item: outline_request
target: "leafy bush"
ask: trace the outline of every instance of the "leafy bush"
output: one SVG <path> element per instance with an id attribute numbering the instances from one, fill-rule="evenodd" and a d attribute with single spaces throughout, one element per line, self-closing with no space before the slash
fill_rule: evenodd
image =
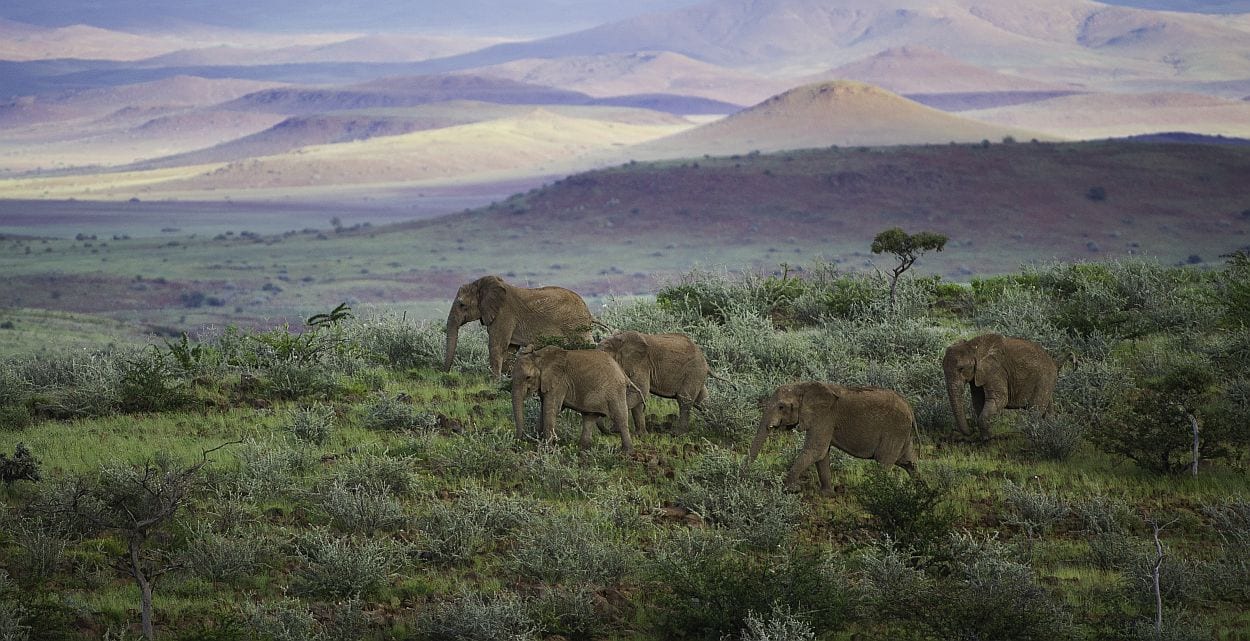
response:
<path id="1" fill-rule="evenodd" d="M 323 529 L 315 529 L 299 536 L 295 550 L 299 565 L 293 573 L 293 586 L 298 593 L 317 596 L 346 597 L 355 595 L 368 596 L 377 592 L 388 579 L 398 563 L 397 552 L 393 545 L 381 541 L 336 536 Z"/>
<path id="2" fill-rule="evenodd" d="M 946 499 L 947 489 L 939 486 L 930 486 L 918 478 L 914 479 L 896 473 L 892 470 L 873 465 L 870 472 L 858 483 L 852 486 L 852 494 L 873 517 L 878 531 L 907 548 L 923 552 L 948 535 L 955 515 L 942 503 Z"/>
<path id="3" fill-rule="evenodd" d="M 21 554 L 13 560 L 13 568 L 22 570 L 19 575 L 27 585 L 34 586 L 52 578 L 63 563 L 68 542 L 56 529 L 38 518 L 15 520 L 8 528 L 15 544 L 21 550 Z"/>
<path id="4" fill-rule="evenodd" d="M 336 369 L 329 365 L 291 358 L 272 361 L 264 371 L 261 381 L 261 392 L 263 396 L 284 400 L 292 400 L 307 398 L 329 399 L 339 394 L 342 388 Z"/>
<path id="5" fill-rule="evenodd" d="M 527 641 L 539 639 L 538 626 L 531 620 L 531 605 L 514 594 L 506 593 L 487 596 L 475 593 L 463 593 L 454 600 L 440 603 L 425 612 L 418 625 L 418 637 L 431 640 L 452 639 L 468 641 Z"/>
<path id="6" fill-rule="evenodd" d="M 254 632 L 256 638 L 266 641 L 298 641 L 315 640 L 319 639 L 317 622 L 306 604 L 296 598 L 285 597 L 280 600 L 258 603 L 246 601 L 240 605 L 238 615 L 244 627 Z"/>
<path id="7" fill-rule="evenodd" d="M 285 427 L 298 441 L 304 442 L 320 446 L 328 443 L 334 428 L 334 412 L 332 408 L 319 403 L 292 410 L 289 410 Z"/>
<path id="8" fill-rule="evenodd" d="M 748 376 L 734 376 L 730 382 L 712 380 L 708 382 L 708 395 L 695 415 L 702 420 L 695 425 L 701 424 L 706 431 L 713 435 L 728 438 L 736 441 L 746 439 L 757 429 L 760 418 L 760 400 L 771 394 L 775 388 L 759 378 Z"/>
<path id="9" fill-rule="evenodd" d="M 7 487 L 11 487 L 14 482 L 21 480 L 26 480 L 34 482 L 42 480 L 40 459 L 35 458 L 28 446 L 20 442 L 15 445 L 14 456 L 10 458 L 0 451 L 0 479 Z"/>
<path id="10" fill-rule="evenodd" d="M 1091 534 L 1110 534 L 1123 532 L 1130 513 L 1126 504 L 1119 500 L 1110 497 L 1104 494 L 1095 494 L 1073 502 L 1074 511 L 1080 520 L 1084 531 Z"/>
<path id="11" fill-rule="evenodd" d="M 1006 521 L 1024 529 L 1027 537 L 1031 539 L 1038 535 L 1046 534 L 1061 520 L 1068 515 L 1071 509 L 1068 503 L 1056 493 L 1039 490 L 1035 491 L 1023 486 L 1018 486 L 1010 480 L 1003 485 L 1003 498 L 1008 507 Z"/>
<path id="12" fill-rule="evenodd" d="M 785 492 L 778 478 L 756 467 L 744 471 L 736 456 L 730 451 L 716 448 L 690 463 L 680 480 L 681 491 L 677 502 L 712 523 L 725 528 L 734 536 L 760 548 L 775 548 L 793 536 L 796 524 L 804 513 L 803 504 L 797 495 Z"/>
<path id="13" fill-rule="evenodd" d="M 396 397 L 384 394 L 380 394 L 363 409 L 362 423 L 366 428 L 380 430 L 431 430 L 437 427 L 437 418 L 431 414 L 419 412 L 410 404 Z"/>
<path id="14" fill-rule="evenodd" d="M 837 629 L 844 623 L 847 614 L 846 583 L 838 568 L 814 550 L 800 546 L 792 546 L 767 554 L 746 553 L 737 549 L 734 539 L 714 528 L 673 531 L 659 543 L 646 570 L 650 625 L 658 636 L 709 639 L 719 639 L 742 629 L 750 612 L 770 611 L 776 605 L 805 613 L 813 630 L 818 634 Z"/>
<path id="15" fill-rule="evenodd" d="M 178 377 L 166 361 L 162 352 L 154 348 L 120 360 L 120 376 L 118 390 L 120 409 L 126 412 L 155 412 L 175 409 L 188 403 L 190 399 L 185 382 Z"/>
<path id="16" fill-rule="evenodd" d="M 318 504 L 316 509 L 325 514 L 335 528 L 345 532 L 362 532 L 370 534 L 380 531 L 393 531 L 404 527 L 409 519 L 405 506 L 391 494 L 385 486 L 363 485 L 350 485 L 336 480 L 323 490 L 315 494 Z"/>
<path id="17" fill-rule="evenodd" d="M 533 523 L 515 533 L 516 546 L 511 553 L 511 565 L 520 576 L 553 584 L 566 585 L 576 583 L 599 585 L 609 585 L 619 582 L 629 571 L 635 559 L 635 552 L 610 525 L 594 519 L 581 518 L 572 514 L 563 513 Z"/>
<path id="18" fill-rule="evenodd" d="M 780 277 L 751 274 L 745 274 L 735 277 L 726 272 L 713 272 L 701 270 L 693 270 L 682 276 L 679 283 L 662 288 L 656 295 L 657 305 L 685 320 L 705 319 L 718 323 L 724 322 L 735 313 L 745 312 L 764 317 L 776 316 L 789 318 L 793 312 L 793 303 L 804 291 L 803 281 L 784 274 Z"/>
<path id="19" fill-rule="evenodd" d="M 4 598 L 0 598 L 0 639 L 7 641 L 27 641 L 33 628 L 25 623 L 30 619 L 25 608 L 15 602 Z"/>
<path id="20" fill-rule="evenodd" d="M 529 602 L 530 618 L 546 639 L 557 638 L 588 640 L 605 638 L 611 630 L 604 616 L 599 611 L 596 601 L 597 595 L 585 587 L 561 587 L 544 590 Z"/>
<path id="21" fill-rule="evenodd" d="M 491 540 L 487 513 L 457 504 L 435 502 L 416 517 L 414 523 L 419 532 L 419 543 L 424 554 L 432 560 L 442 563 L 465 563 L 485 548 Z"/>
<path id="22" fill-rule="evenodd" d="M 1022 420 L 1016 424 L 1028 443 L 1028 448 L 1030 452 L 1044 459 L 1060 461 L 1067 460 L 1079 447 L 1083 441 L 1085 425 L 1077 416 L 1064 412 L 1056 412 L 1045 414 L 1035 411 L 1025 412 Z"/>
<path id="23" fill-rule="evenodd" d="M 394 370 L 404 370 L 421 367 L 434 367 L 442 363 L 446 337 L 444 326 L 426 321 L 409 322 L 403 317 L 388 314 L 360 320 L 347 324 L 348 338 L 359 346 L 366 358 Z"/>
<path id="24" fill-rule="evenodd" d="M 212 581 L 229 581 L 252 575 L 261 566 L 260 556 L 265 543 L 258 533 L 249 531 L 224 532 L 203 521 L 189 526 L 185 546 L 181 552 L 181 562 L 193 575 Z"/>
<path id="25" fill-rule="evenodd" d="M 815 633 L 810 624 L 794 613 L 788 607 L 780 605 L 774 605 L 771 612 L 766 616 L 761 616 L 754 612 L 749 613 L 744 621 L 745 625 L 741 635 L 742 641 L 814 641 Z"/>
<path id="26" fill-rule="evenodd" d="M 677 331 L 683 331 L 683 322 L 678 316 L 654 301 L 639 299 L 624 301 L 611 298 L 605 304 L 599 321 L 617 331 L 636 331 L 644 333 L 661 333 Z"/>
<path id="27" fill-rule="evenodd" d="M 336 478 L 344 485 L 349 488 L 371 487 L 396 496 L 409 496 L 416 486 L 417 480 L 411 469 L 411 462 L 404 459 L 386 455 L 364 454 L 353 456 L 339 463 L 336 472 Z"/>
<path id="28" fill-rule="evenodd" d="M 294 488 L 297 477 L 313 469 L 319 462 L 318 456 L 307 448 L 293 447 L 283 442 L 269 441 L 246 440 L 237 453 L 240 465 L 238 482 L 242 489 L 255 496 L 264 497 L 284 494 Z"/>

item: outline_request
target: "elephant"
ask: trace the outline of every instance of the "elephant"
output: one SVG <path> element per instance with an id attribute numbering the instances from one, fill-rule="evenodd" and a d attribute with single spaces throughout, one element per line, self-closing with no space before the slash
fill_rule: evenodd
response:
<path id="1" fill-rule="evenodd" d="M 521 288 L 506 283 L 498 275 L 489 275 L 459 287 L 448 316 L 444 371 L 450 371 L 455 354 L 459 327 L 476 319 L 487 328 L 490 372 L 497 378 L 501 376 L 505 351 L 511 346 L 526 346 L 545 336 L 558 337 L 589 343 L 594 320 L 584 300 L 575 292 L 559 287 Z"/>
<path id="2" fill-rule="evenodd" d="M 609 353 L 597 350 L 568 350 L 555 346 L 545 346 L 538 349 L 522 348 L 512 366 L 512 401 L 517 440 L 525 438 L 524 400 L 536 392 L 542 401 L 542 437 L 548 441 L 556 440 L 555 421 L 561 409 L 568 408 L 582 413 L 583 427 L 579 443 L 583 449 L 591 446 L 596 418 L 603 416 L 609 417 L 620 432 L 623 452 L 628 455 L 634 450 L 627 420 L 631 407 L 644 405 L 644 398 Z"/>
<path id="3" fill-rule="evenodd" d="M 914 478 L 917 458 L 912 438 L 915 427 L 914 415 L 910 404 L 895 391 L 876 387 L 851 387 L 812 381 L 782 385 L 764 402 L 762 418 L 743 467 L 748 468 L 760 451 L 771 427 L 796 427 L 807 431 L 803 447 L 785 478 L 786 488 L 794 490 L 802 473 L 814 463 L 817 467 L 822 494 L 832 494 L 829 456 L 831 445 L 857 458 L 876 460 L 883 467 L 898 465 Z"/>
<path id="4" fill-rule="evenodd" d="M 678 435 L 689 431 L 690 407 L 700 404 L 707 396 L 706 382 L 710 369 L 702 350 L 687 336 L 679 333 L 645 334 L 634 331 L 624 331 L 602 341 L 598 347 L 612 356 L 639 390 L 645 400 L 649 394 L 677 400 L 679 406 Z M 637 434 L 646 433 L 645 416 L 642 404 L 632 409 Z"/>
<path id="5" fill-rule="evenodd" d="M 958 341 L 947 348 L 943 360 L 943 369 L 950 402 L 958 430 L 965 435 L 970 435 L 965 414 L 962 388 L 965 383 L 970 387 L 975 420 L 978 424 L 981 441 L 989 438 L 989 422 L 1001 409 L 1035 408 L 1044 412 L 1049 411 L 1058 375 L 1057 364 L 1042 346 L 1033 341 L 990 333 L 964 341 Z"/>

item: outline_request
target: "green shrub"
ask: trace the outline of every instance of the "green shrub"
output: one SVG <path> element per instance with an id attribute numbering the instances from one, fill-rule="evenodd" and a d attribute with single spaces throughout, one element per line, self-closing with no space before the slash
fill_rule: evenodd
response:
<path id="1" fill-rule="evenodd" d="M 306 604 L 296 598 L 285 597 L 280 600 L 257 603 L 246 601 L 239 606 L 238 616 L 243 626 L 255 634 L 255 638 L 267 641 L 300 641 L 315 640 L 319 639 L 317 622 Z"/>
<path id="2" fill-rule="evenodd" d="M 40 460 L 34 457 L 29 447 L 20 442 L 15 445 L 14 456 L 10 458 L 0 451 L 0 479 L 8 488 L 17 481 L 24 480 L 36 482 L 42 479 Z"/>
<path id="3" fill-rule="evenodd" d="M 221 531 L 206 522 L 200 522 L 188 527 L 186 543 L 180 554 L 181 562 L 194 576 L 215 582 L 236 580 L 254 574 L 260 567 L 262 550 L 266 547 L 264 539 L 256 531 Z"/>
<path id="4" fill-rule="evenodd" d="M 529 602 L 530 618 L 544 638 L 559 638 L 588 641 L 606 637 L 611 630 L 610 626 L 604 615 L 599 612 L 596 601 L 597 595 L 586 587 L 561 587 L 544 590 Z"/>
<path id="5" fill-rule="evenodd" d="M 334 429 L 334 408 L 318 403 L 288 411 L 285 427 L 298 441 L 320 446 L 328 443 Z"/>
<path id="6" fill-rule="evenodd" d="M 437 418 L 431 414 L 417 411 L 413 406 L 397 397 L 385 394 L 380 394 L 363 409 L 362 423 L 365 428 L 379 430 L 431 430 L 437 427 Z"/>
<path id="7" fill-rule="evenodd" d="M 439 603 L 424 612 L 418 624 L 417 638 L 433 641 L 448 639 L 471 641 L 535 641 L 540 638 L 538 626 L 532 621 L 530 604 L 514 594 L 505 593 L 486 596 L 475 593 L 463 593 L 454 600 Z"/>
<path id="8" fill-rule="evenodd" d="M 661 333 L 685 330 L 682 320 L 656 301 L 643 299 L 621 300 L 610 298 L 604 305 L 600 320 L 603 324 L 617 331 L 636 331 L 644 333 Z"/>
<path id="9" fill-rule="evenodd" d="M 33 628 L 25 623 L 31 619 L 26 609 L 17 603 L 4 598 L 0 598 L 0 639 L 7 641 L 27 641 Z"/>
<path id="10" fill-rule="evenodd" d="M 927 485 L 923 480 L 910 478 L 879 466 L 873 466 L 860 482 L 852 486 L 852 495 L 874 518 L 874 525 L 881 534 L 886 535 L 903 546 L 921 552 L 926 551 L 949 534 L 955 516 L 943 503 L 946 498 L 947 488 Z"/>
<path id="11" fill-rule="evenodd" d="M 1024 486 L 1019 486 L 1009 480 L 1003 485 L 1003 498 L 1007 507 L 1006 522 L 1021 527 L 1029 539 L 1048 533 L 1056 524 L 1070 513 L 1071 509 L 1067 501 L 1057 494 L 1043 490 L 1032 490 Z"/>
<path id="12" fill-rule="evenodd" d="M 376 593 L 390 577 L 398 563 L 398 552 L 392 544 L 382 541 L 336 536 L 323 529 L 315 529 L 299 535 L 294 552 L 300 564 L 293 573 L 293 588 L 300 594 L 328 597 L 368 596 Z"/>
<path id="13" fill-rule="evenodd" d="M 335 476 L 345 486 L 351 488 L 371 487 L 396 496 L 409 496 L 415 490 L 417 479 L 411 469 L 412 463 L 406 459 L 376 454 L 359 454 L 342 461 L 338 465 Z"/>
<path id="14" fill-rule="evenodd" d="M 815 550 L 800 546 L 790 546 L 768 554 L 744 552 L 737 548 L 733 539 L 716 529 L 676 530 L 659 542 L 646 571 L 648 589 L 645 594 L 650 626 L 657 636 L 708 639 L 719 639 L 742 629 L 749 613 L 769 611 L 776 605 L 805 613 L 814 631 L 819 634 L 842 627 L 847 615 L 847 594 L 845 580 L 839 570 Z"/>
<path id="15" fill-rule="evenodd" d="M 346 327 L 349 339 L 357 344 L 366 358 L 394 370 L 405 370 L 414 368 L 440 366 L 443 360 L 446 336 L 444 326 L 426 321 L 409 322 L 403 317 L 387 314 L 348 323 Z"/>
<path id="16" fill-rule="evenodd" d="M 753 612 L 749 613 L 744 621 L 745 626 L 741 634 L 742 641 L 814 641 L 815 633 L 811 626 L 800 616 L 790 610 L 786 605 L 774 605 L 770 613 L 765 616 Z"/>
<path id="17" fill-rule="evenodd" d="M 391 494 L 385 486 L 361 485 L 351 485 L 335 480 L 326 488 L 312 495 L 317 501 L 315 509 L 324 514 L 336 529 L 346 532 L 361 532 L 372 534 L 378 531 L 393 531 L 403 528 L 410 519 L 403 504 Z"/>
<path id="18" fill-rule="evenodd" d="M 156 412 L 176 409 L 187 404 L 191 399 L 186 387 L 186 383 L 177 376 L 165 359 L 163 353 L 153 348 L 121 360 L 118 390 L 120 409 L 125 412 Z"/>
<path id="19" fill-rule="evenodd" d="M 337 371 L 330 365 L 294 359 L 283 359 L 271 361 L 263 371 L 260 388 L 262 397 L 268 397 L 283 400 L 295 400 L 305 398 L 329 399 L 338 395 L 343 390 Z"/>
<path id="20" fill-rule="evenodd" d="M 64 561 L 67 547 L 69 542 L 58 533 L 55 527 L 51 527 L 40 518 L 15 520 L 7 529 L 17 547 L 22 552 L 13 561 L 12 567 L 20 570 L 19 575 L 28 586 L 35 586 L 53 578 Z"/>
<path id="21" fill-rule="evenodd" d="M 1047 415 L 1036 411 L 1025 412 L 1022 420 L 1017 425 L 1028 444 L 1028 451 L 1043 459 L 1059 461 L 1067 460 L 1079 447 L 1083 441 L 1086 425 L 1079 417 L 1066 412 L 1053 412 Z"/>
<path id="22" fill-rule="evenodd" d="M 635 551 L 611 526 L 592 518 L 582 518 L 574 514 L 561 513 L 549 518 L 537 521 L 515 533 L 516 545 L 510 556 L 510 564 L 521 577 L 557 585 L 586 584 L 605 586 L 617 583 L 629 572 L 635 560 Z"/>
<path id="23" fill-rule="evenodd" d="M 487 513 L 457 504 L 434 502 L 414 518 L 414 524 L 419 532 L 418 540 L 424 556 L 439 563 L 464 563 L 485 549 L 491 540 Z"/>
<path id="24" fill-rule="evenodd" d="M 293 447 L 283 442 L 275 441 L 264 442 L 250 439 L 244 442 L 238 451 L 239 469 L 238 483 L 242 489 L 256 497 L 262 498 L 289 493 L 296 485 L 297 478 L 310 471 L 320 462 L 316 453 L 307 448 Z"/>
<path id="25" fill-rule="evenodd" d="M 758 467 L 743 470 L 740 462 L 732 452 L 716 448 L 690 463 L 679 480 L 680 492 L 677 502 L 711 523 L 727 529 L 733 536 L 762 549 L 776 548 L 794 535 L 796 525 L 804 513 L 803 505 L 798 495 L 785 492 L 779 479 Z"/>

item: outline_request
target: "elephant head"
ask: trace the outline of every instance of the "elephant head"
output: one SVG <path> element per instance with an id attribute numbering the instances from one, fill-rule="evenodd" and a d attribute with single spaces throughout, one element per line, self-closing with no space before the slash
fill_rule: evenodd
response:
<path id="1" fill-rule="evenodd" d="M 969 384 L 984 388 L 988 384 L 998 384 L 1005 387 L 1006 373 L 1001 363 L 1000 357 L 1002 337 L 998 335 L 988 334 L 966 341 L 958 341 L 947 348 L 943 360 L 943 368 L 949 399 L 958 430 L 963 434 L 970 434 L 966 417 L 962 390 Z"/>
<path id="2" fill-rule="evenodd" d="M 529 347 L 521 349 L 515 358 L 511 372 L 512 386 L 513 415 L 518 439 L 523 438 L 525 426 L 524 415 L 524 404 L 526 399 L 541 388 L 541 368 L 537 357 Z"/>
<path id="3" fill-rule="evenodd" d="M 598 348 L 608 353 L 617 361 L 628 375 L 646 366 L 646 362 L 649 357 L 648 346 L 645 338 L 641 333 L 634 331 L 625 331 L 604 339 L 600 344 Z"/>
<path id="4" fill-rule="evenodd" d="M 779 386 L 775 392 L 762 403 L 762 415 L 757 433 L 751 445 L 744 467 L 749 466 L 757 456 L 767 437 L 769 429 L 775 427 L 792 427 L 797 426 L 801 429 L 808 429 L 820 422 L 832 419 L 833 408 L 839 398 L 835 386 L 814 382 L 805 382 Z"/>
<path id="5" fill-rule="evenodd" d="M 493 323 L 503 306 L 507 292 L 507 286 L 499 276 L 492 275 L 483 277 L 460 287 L 453 302 L 447 319 L 444 370 L 449 372 L 455 355 L 459 328 L 466 323 L 478 320 L 486 327 Z"/>

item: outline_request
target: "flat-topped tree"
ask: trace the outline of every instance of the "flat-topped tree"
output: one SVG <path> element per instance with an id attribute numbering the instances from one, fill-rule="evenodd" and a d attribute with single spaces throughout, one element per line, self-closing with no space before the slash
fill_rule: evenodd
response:
<path id="1" fill-rule="evenodd" d="M 920 255 L 928 251 L 942 251 L 948 239 L 945 235 L 925 231 L 910 235 L 897 226 L 878 233 L 873 241 L 871 249 L 874 254 L 891 253 L 900 261 L 891 271 L 890 303 L 892 311 L 896 305 L 896 290 L 899 277 L 913 265 Z"/>

